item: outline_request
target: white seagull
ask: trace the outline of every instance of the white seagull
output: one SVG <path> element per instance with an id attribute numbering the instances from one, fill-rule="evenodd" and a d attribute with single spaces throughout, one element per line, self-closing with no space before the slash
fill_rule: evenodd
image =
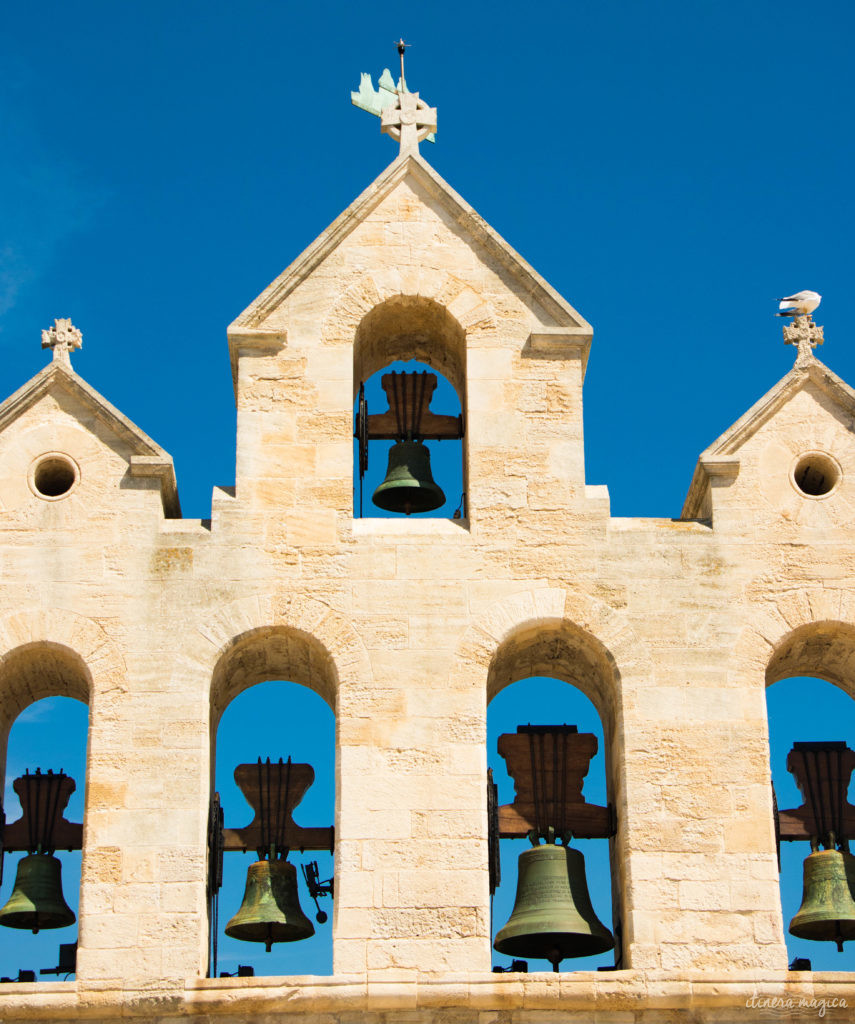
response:
<path id="1" fill-rule="evenodd" d="M 819 305 L 821 300 L 821 295 L 815 291 L 803 290 L 779 300 L 779 311 L 775 316 L 802 316 L 811 314 Z"/>

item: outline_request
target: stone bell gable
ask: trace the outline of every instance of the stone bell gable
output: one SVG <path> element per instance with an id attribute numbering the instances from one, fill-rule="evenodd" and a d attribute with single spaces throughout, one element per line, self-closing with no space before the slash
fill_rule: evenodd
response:
<path id="1" fill-rule="evenodd" d="M 739 532 L 750 517 L 752 528 L 767 531 L 770 539 L 791 538 L 808 530 L 814 543 L 825 538 L 832 543 L 845 536 L 855 520 L 855 391 L 821 362 L 813 357 L 800 362 L 721 436 L 700 455 L 681 518 L 710 520 L 715 531 Z"/>
<path id="2" fill-rule="evenodd" d="M 71 696 L 89 705 L 82 849 L 76 980 L 0 984 L 0 1020 L 125 1020 L 339 1024 L 649 1024 L 757 1020 L 754 1008 L 802 996 L 855 1007 L 851 973 L 788 972 L 764 688 L 787 675 L 821 677 L 855 695 L 855 523 L 855 393 L 812 355 L 822 331 L 802 316 L 784 331 L 799 350 L 795 368 L 701 456 L 681 518 L 611 518 L 606 488 L 585 485 L 581 395 L 592 330 L 417 154 L 417 134 L 436 128 L 435 114 L 401 86 L 396 107 L 378 108 L 384 124 L 397 117 L 403 154 L 227 329 L 238 413 L 236 486 L 215 488 L 210 521 L 181 519 L 171 458 L 74 373 L 69 359 L 81 336 L 66 320 L 43 334 L 54 360 L 0 407 L 0 751 L 19 713 L 43 696 Z M 305 843 L 263 843 L 268 852 L 332 854 L 331 975 L 217 976 L 217 925 L 238 909 L 217 904 L 219 859 L 260 850 L 240 821 L 219 817 L 218 770 L 232 771 L 217 731 L 233 701 L 251 686 L 294 683 L 313 691 L 335 713 L 335 733 L 322 753 L 334 767 L 334 819 L 299 825 Z M 523 791 L 535 795 L 533 762 L 518 805 L 498 807 L 488 776 L 488 707 L 501 690 L 519 684 L 519 723 L 564 734 L 563 750 L 573 749 L 573 723 L 531 722 L 525 689 L 533 677 L 545 677 L 587 695 L 601 722 L 605 797 L 584 807 L 589 754 L 577 760 L 571 843 L 598 840 L 612 895 L 613 964 L 552 973 L 532 951 L 530 971 L 493 972 L 492 920 L 497 845 L 556 830 L 552 821 L 530 823 Z M 360 518 L 354 515 L 354 403 L 361 383 L 396 359 L 422 360 L 447 378 L 460 400 L 466 514 L 457 518 Z M 280 750 L 257 752 L 290 765 L 289 737 L 313 727 L 289 703 Z M 553 782 L 561 775 L 553 739 Z M 515 887 L 514 865 L 500 884 Z"/>
<path id="3" fill-rule="evenodd" d="M 31 524 L 42 523 L 52 531 L 66 527 L 74 531 L 85 516 L 105 519 L 115 515 L 159 519 L 181 517 L 172 457 L 74 372 L 69 363 L 55 359 L 0 405 L 0 531 L 24 520 Z"/>
<path id="4" fill-rule="evenodd" d="M 232 323 L 228 331 L 238 408 L 237 498 L 252 505 L 271 500 L 302 515 L 319 517 L 342 530 L 351 518 L 353 403 L 358 385 L 395 358 L 417 358 L 443 374 L 457 391 L 465 422 L 467 504 L 472 520 L 566 507 L 583 501 L 582 386 L 592 332 L 590 325 L 560 296 L 416 153 L 395 160 L 338 219 Z M 311 494 L 294 477 L 314 480 Z"/>

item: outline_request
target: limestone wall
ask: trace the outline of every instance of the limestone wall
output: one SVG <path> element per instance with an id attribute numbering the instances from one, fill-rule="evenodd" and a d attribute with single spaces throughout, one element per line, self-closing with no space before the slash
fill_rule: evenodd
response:
<path id="1" fill-rule="evenodd" d="M 210 523 L 166 517 L 159 483 L 127 472 L 135 450 L 87 407 L 43 395 L 0 433 L 0 676 L 5 730 L 28 702 L 53 692 L 89 700 L 90 726 L 77 983 L 3 988 L 0 1009 L 3 1019 L 112 1019 L 137 1014 L 167 1021 L 186 1014 L 420 1021 L 509 1012 L 517 1019 L 632 1020 L 742 1020 L 751 996 L 855 999 L 849 976 L 787 974 L 774 839 L 764 687 L 792 671 L 819 673 L 851 691 L 855 598 L 850 586 L 855 445 L 842 400 L 809 382 L 733 443 L 698 503 L 702 520 L 611 519 L 605 488 L 584 486 L 581 407 L 588 326 L 521 262 L 416 168 L 363 199 L 359 217 L 346 215 L 231 330 L 238 412 L 236 487 L 215 489 Z M 216 721 L 230 700 L 244 688 L 269 678 L 288 678 L 317 690 L 338 716 L 333 979 L 206 980 L 206 833 Z M 623 942 L 621 970 L 610 975 L 491 977 L 486 832 L 486 716 L 488 702 L 502 686 L 534 674 L 554 675 L 590 695 L 604 723 L 609 793 L 618 821 L 612 864 Z M 464 412 L 468 519 L 353 519 L 352 405 L 359 378 L 407 351 L 435 366 L 457 386 Z M 69 494 L 49 501 L 26 484 L 31 460 L 55 450 L 77 461 L 81 480 Z M 808 449 L 830 453 L 842 469 L 838 487 L 820 501 L 800 493 L 791 478 L 791 462 Z"/>

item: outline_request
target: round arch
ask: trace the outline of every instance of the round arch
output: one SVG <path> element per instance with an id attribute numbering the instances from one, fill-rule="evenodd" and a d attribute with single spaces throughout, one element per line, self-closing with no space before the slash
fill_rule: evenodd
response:
<path id="1" fill-rule="evenodd" d="M 442 373 L 454 388 L 465 409 L 466 337 L 463 328 L 446 307 L 432 299 L 421 296 L 395 295 L 371 308 L 360 321 L 356 330 L 354 344 L 354 387 L 396 360 L 417 360 Z"/>
<path id="2" fill-rule="evenodd" d="M 653 669 L 648 654 L 630 624 L 620 612 L 586 594 L 545 587 L 524 590 L 493 603 L 467 630 L 460 645 L 453 672 L 459 684 L 474 678 L 483 678 L 487 702 L 504 687 L 519 679 L 538 674 L 560 677 L 578 688 L 592 700 L 603 722 L 607 737 L 613 740 L 619 736 L 623 723 L 622 680 L 628 674 L 650 677 Z"/>
<path id="3" fill-rule="evenodd" d="M 811 676 L 818 677 L 842 689 L 852 698 L 855 693 L 855 624 L 827 620 L 818 622 L 812 622 L 796 627 L 775 645 L 765 673 L 765 681 L 767 686 L 785 678 L 799 676 Z"/>
<path id="4" fill-rule="evenodd" d="M 468 342 L 481 343 L 498 334 L 498 322 L 491 303 L 464 281 L 444 271 L 402 265 L 386 272 L 364 272 L 354 280 L 325 318 L 320 332 L 324 345 L 354 345 L 354 399 L 359 384 L 392 360 L 413 358 L 425 362 L 443 373 L 455 389 L 465 409 L 465 347 Z M 395 351 L 381 352 L 372 341 L 382 325 L 385 336 L 398 339 Z"/>
<path id="5" fill-rule="evenodd" d="M 840 659 L 844 658 L 855 635 L 855 596 L 843 589 L 827 587 L 815 587 L 797 591 L 769 592 L 763 586 L 764 580 L 757 580 L 748 591 L 762 601 L 747 608 L 748 621 L 733 647 L 734 671 L 739 679 L 751 680 L 768 685 L 787 676 L 803 674 L 820 676 L 855 695 L 855 690 L 846 683 Z"/>
<path id="6" fill-rule="evenodd" d="M 236 599 L 220 608 L 214 620 L 199 629 L 196 654 L 196 662 L 204 667 L 210 681 L 210 743 L 213 756 L 217 725 L 227 704 L 251 685 L 272 679 L 287 679 L 314 690 L 331 708 L 338 719 L 344 709 L 356 712 L 360 697 L 373 678 L 372 666 L 362 640 L 350 622 L 326 604 L 309 597 L 293 595 L 281 598 L 252 597 Z"/>
<path id="7" fill-rule="evenodd" d="M 225 704 L 242 690 L 265 677 L 264 672 L 275 672 L 265 678 L 275 678 L 286 668 L 288 678 L 298 675 L 294 680 L 315 689 L 338 715 L 341 703 L 351 691 L 358 691 L 374 677 L 371 663 L 362 640 L 350 622 L 328 605 L 311 597 L 293 595 L 280 598 L 257 596 L 236 599 L 219 608 L 215 617 L 207 623 L 199 626 L 194 660 L 208 675 L 211 681 L 210 699 L 213 721 L 217 721 Z M 270 658 L 267 668 L 260 664 L 254 674 L 247 668 L 246 682 L 225 699 L 226 669 L 237 650 L 255 652 L 250 658 Z M 316 665 L 321 668 L 318 682 L 313 683 L 306 664 Z M 263 656 L 257 652 L 270 639 L 271 652 Z M 290 667 L 288 657 L 299 659 Z"/>
<path id="8" fill-rule="evenodd" d="M 652 662 L 624 614 L 583 593 L 573 593 L 560 588 L 545 587 L 526 589 L 492 604 L 467 631 L 460 646 L 455 671 L 457 686 L 478 680 L 484 689 L 485 707 L 494 696 L 511 683 L 534 676 L 554 677 L 576 688 L 592 701 L 603 727 L 606 785 L 609 801 L 616 807 L 619 828 L 610 846 L 612 898 L 616 919 L 622 926 L 621 944 L 626 958 L 634 936 L 633 921 L 627 901 L 628 841 L 631 826 L 627 799 L 623 683 L 631 675 L 637 687 L 652 678 Z"/>
<path id="9" fill-rule="evenodd" d="M 324 646 L 313 636 L 301 630 L 283 625 L 255 627 L 234 638 L 222 653 L 214 669 L 211 690 L 211 706 L 212 728 L 214 732 L 224 710 L 233 699 L 251 686 L 268 680 L 283 679 L 297 683 L 317 693 L 335 711 L 338 677 L 332 657 Z"/>
<path id="10" fill-rule="evenodd" d="M 124 659 L 115 644 L 100 625 L 90 619 L 65 609 L 22 610 L 0 619 L 0 763 L 5 763 L 5 754 L 9 731 L 14 720 L 29 705 L 45 697 L 60 696 L 73 698 L 89 706 L 90 721 L 99 702 L 99 693 L 123 694 L 127 689 Z"/>

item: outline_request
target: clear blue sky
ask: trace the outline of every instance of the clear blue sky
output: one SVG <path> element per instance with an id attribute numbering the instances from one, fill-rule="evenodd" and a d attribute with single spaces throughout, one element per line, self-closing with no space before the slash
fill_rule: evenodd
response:
<path id="1" fill-rule="evenodd" d="M 820 357 L 849 383 L 855 383 L 855 356 L 846 324 L 853 276 L 853 5 L 847 2 L 610 2 L 515 4 L 301 4 L 278 2 L 48 2 L 4 7 L 0 22 L 0 345 L 4 372 L 0 393 L 7 396 L 45 364 L 39 332 L 58 316 L 71 316 L 85 337 L 74 360 L 76 370 L 174 456 L 185 516 L 209 516 L 211 487 L 234 481 L 234 406 L 224 328 L 396 155 L 375 119 L 349 105 L 360 74 L 395 65 L 394 39 L 409 39 L 407 82 L 439 110 L 439 141 L 421 151 L 458 192 L 593 324 L 595 332 L 585 391 L 587 479 L 610 486 L 613 515 L 678 516 L 697 455 L 791 367 L 794 353 L 783 345 L 773 299 L 802 287 L 820 291 L 827 342 Z"/>

